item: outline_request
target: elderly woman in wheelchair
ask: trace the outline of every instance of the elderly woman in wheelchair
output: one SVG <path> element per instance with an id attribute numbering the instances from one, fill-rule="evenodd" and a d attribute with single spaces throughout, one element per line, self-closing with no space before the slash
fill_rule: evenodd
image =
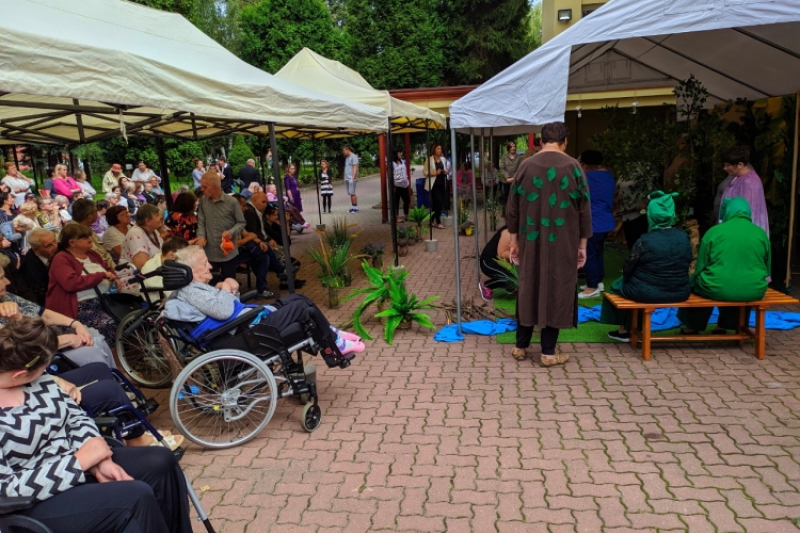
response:
<path id="1" fill-rule="evenodd" d="M 158 272 L 162 277 L 165 289 L 175 291 L 165 303 L 159 328 L 163 337 L 169 340 L 176 359 L 180 359 L 181 345 L 191 347 L 205 354 L 192 358 L 175 380 L 170 397 L 170 410 L 176 426 L 186 438 L 204 447 L 223 448 L 241 444 L 255 437 L 272 418 L 278 398 L 292 396 L 306 402 L 300 425 L 310 432 L 318 427 L 321 417 L 315 384 L 303 362 L 301 353 L 321 354 L 328 367 L 348 368 L 356 353 L 364 351 L 364 345 L 358 337 L 332 327 L 321 311 L 305 295 L 293 294 L 264 306 L 240 302 L 239 287 L 235 280 L 227 279 L 212 286 L 211 266 L 202 248 L 191 246 L 176 252 L 176 261 L 166 261 Z M 180 363 L 186 363 L 189 358 L 185 356 Z"/>
<path id="2" fill-rule="evenodd" d="M 192 529 L 188 511 L 188 497 L 186 481 L 173 453 L 162 447 L 126 447 L 110 449 L 93 422 L 44 372 L 57 348 L 56 333 L 39 319 L 23 318 L 0 329 L 0 426 L 0 498 L 34 497 L 34 506 L 16 512 L 39 521 L 56 533 L 121 532 L 190 533 Z"/>

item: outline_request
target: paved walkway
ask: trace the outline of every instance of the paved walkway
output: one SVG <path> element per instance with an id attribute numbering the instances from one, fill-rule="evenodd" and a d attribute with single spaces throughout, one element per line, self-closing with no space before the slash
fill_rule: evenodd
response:
<path id="1" fill-rule="evenodd" d="M 219 532 L 340 532 L 397 531 L 599 533 L 655 532 L 782 533 L 800 531 L 794 519 L 800 516 L 800 332 L 769 332 L 766 361 L 755 360 L 752 346 L 688 344 L 660 345 L 646 364 L 626 345 L 568 344 L 561 347 L 572 356 L 566 367 L 546 370 L 514 359 L 492 339 L 470 336 L 463 344 L 435 344 L 430 331 L 399 332 L 392 347 L 376 339 L 348 370 L 328 369 L 317 359 L 323 425 L 312 435 L 301 430 L 299 404 L 284 401 L 261 436 L 239 448 L 213 452 L 190 446 L 182 462 Z M 446 302 L 454 297 L 452 230 L 436 231 L 440 251 L 427 254 L 419 243 L 403 261 L 411 273 L 408 286 L 422 297 L 440 293 Z M 348 218 L 361 224 L 358 244 L 388 239 L 388 226 L 380 224 L 376 178 L 359 183 L 361 213 Z M 464 297 L 475 298 L 474 239 L 462 237 Z M 300 276 L 310 281 L 303 291 L 324 307 L 324 292 L 314 277 L 315 269 L 305 258 Z M 344 322 L 358 303 L 352 301 L 326 313 L 336 322 Z M 337 188 L 334 198 L 334 216 L 342 216 L 348 208 L 343 189 Z M 309 232 L 293 239 L 298 254 L 317 239 Z M 158 418 L 161 426 L 172 426 L 164 407 Z M 381 325 L 370 320 L 369 330 L 379 338 Z M 436 311 L 433 318 L 442 326 L 445 314 Z M 310 191 L 304 203 L 315 207 Z M 353 285 L 363 285 L 363 273 Z"/>

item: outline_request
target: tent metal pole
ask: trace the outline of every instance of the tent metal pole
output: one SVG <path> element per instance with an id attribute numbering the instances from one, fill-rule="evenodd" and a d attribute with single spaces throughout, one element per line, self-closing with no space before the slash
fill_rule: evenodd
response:
<path id="1" fill-rule="evenodd" d="M 319 221 L 320 227 L 322 224 L 322 208 L 320 202 L 320 178 L 317 167 L 316 137 L 312 136 L 313 156 L 313 163 L 315 180 L 317 196 L 318 212 L 319 216 Z"/>
<path id="2" fill-rule="evenodd" d="M 290 241 L 287 229 L 286 212 L 284 206 L 283 197 L 284 193 L 282 180 L 279 178 L 280 174 L 280 160 L 279 156 L 274 123 L 269 123 L 269 131 L 270 143 L 273 159 L 273 179 L 277 189 L 279 218 L 285 258 L 285 269 L 287 280 L 288 290 L 291 295 L 295 292 L 293 267 L 290 250 Z"/>
<path id="3" fill-rule="evenodd" d="M 480 254 L 481 250 L 480 243 L 479 218 L 478 220 L 479 211 L 478 213 L 477 194 L 477 180 L 475 167 L 474 163 L 475 161 L 474 138 L 473 129 L 470 127 L 470 156 L 469 158 L 470 168 L 473 174 L 472 187 L 473 211 L 475 229 L 474 227 L 475 245 L 476 271 L 476 285 L 480 283 L 481 279 L 480 260 Z"/>
<path id="4" fill-rule="evenodd" d="M 430 131 L 428 121 L 426 118 L 426 127 L 425 162 L 423 168 L 423 179 L 427 179 L 428 185 L 427 194 L 428 192 L 429 214 L 429 239 L 433 241 L 433 216 L 432 191 L 431 179 L 429 175 L 429 166 L 431 154 L 430 151 Z"/>
<path id="5" fill-rule="evenodd" d="M 395 267 L 399 267 L 399 260 L 397 238 L 397 214 L 395 198 L 394 173 L 394 150 L 392 147 L 392 127 L 391 118 L 389 118 L 387 127 L 385 156 L 386 160 L 387 182 L 389 202 L 389 209 L 391 236 L 392 240 L 394 259 L 393 263 Z"/>
<path id="6" fill-rule="evenodd" d="M 796 203 L 798 174 L 798 164 L 800 145 L 800 90 L 796 95 L 795 120 L 794 142 L 790 207 L 788 239 L 787 267 L 785 285 L 788 290 L 790 286 L 792 274 L 791 269 L 793 248 Z"/>
<path id="7" fill-rule="evenodd" d="M 493 172 L 497 173 L 497 167 L 498 163 L 494 157 L 493 134 L 493 128 L 489 128 L 489 158 L 491 159 L 493 167 Z M 498 179 L 495 183 L 493 187 L 493 202 L 497 201 L 498 195 L 497 193 L 500 185 Z M 496 231 L 496 227 L 495 223 L 496 219 L 496 210 L 493 215 L 491 229 L 493 232 Z M 494 207 L 497 209 L 497 206 Z"/>
<path id="8" fill-rule="evenodd" d="M 463 334 L 462 329 L 462 309 L 461 276 L 460 252 L 459 239 L 458 209 L 457 200 L 457 187 L 453 187 L 453 210 L 454 224 L 453 222 L 454 238 L 455 272 L 456 294 L 456 310 L 458 330 L 459 334 Z M 457 164 L 456 130 L 451 127 L 451 155 L 453 163 L 451 168 Z"/>
<path id="9" fill-rule="evenodd" d="M 172 198 L 170 185 L 169 174 L 163 138 L 159 137 L 156 137 L 156 144 L 158 156 L 159 167 L 162 180 L 164 193 L 168 208 L 171 209 L 172 205 Z"/>
<path id="10" fill-rule="evenodd" d="M 485 133 L 484 128 L 481 128 L 479 155 L 479 162 L 481 166 L 481 173 L 483 196 L 484 232 L 484 247 L 488 241 L 489 226 L 488 228 L 488 214 L 486 177 L 487 163 L 485 156 Z"/>

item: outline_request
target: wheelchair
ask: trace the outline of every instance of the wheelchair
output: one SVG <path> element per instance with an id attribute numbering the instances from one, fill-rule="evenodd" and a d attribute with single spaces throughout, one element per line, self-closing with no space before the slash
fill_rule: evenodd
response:
<path id="1" fill-rule="evenodd" d="M 185 438 L 200 446 L 213 449 L 223 449 L 240 445 L 254 438 L 265 428 L 274 414 L 279 398 L 294 397 L 304 404 L 300 422 L 305 431 L 312 432 L 320 426 L 322 411 L 319 405 L 316 385 L 311 366 L 304 363 L 302 353 L 316 355 L 321 352 L 327 366 L 345 368 L 350 365 L 352 356 L 343 356 L 330 338 L 330 333 L 321 331 L 313 322 L 295 323 L 283 331 L 259 322 L 261 307 L 248 309 L 222 327 L 197 336 L 193 333 L 198 324 L 170 320 L 162 316 L 156 322 L 162 348 L 176 376 L 169 399 L 169 409 L 176 427 Z M 154 275 L 162 276 L 164 290 L 177 290 L 186 286 L 192 281 L 191 268 L 169 260 Z"/>

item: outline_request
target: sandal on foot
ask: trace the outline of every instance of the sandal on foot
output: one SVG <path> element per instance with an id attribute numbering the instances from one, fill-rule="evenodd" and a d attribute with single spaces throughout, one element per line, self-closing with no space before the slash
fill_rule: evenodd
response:
<path id="1" fill-rule="evenodd" d="M 515 347 L 512 351 L 511 354 L 514 359 L 518 361 L 522 361 L 526 359 L 527 355 L 525 349 Z"/>
<path id="2" fill-rule="evenodd" d="M 435 225 L 435 228 L 440 229 L 445 229 L 445 226 L 441 224 L 437 224 L 439 225 Z"/>
<path id="3" fill-rule="evenodd" d="M 564 364 L 569 358 L 569 354 L 559 353 L 555 355 L 542 355 L 540 363 L 542 367 L 550 367 L 556 365 Z"/>
<path id="4" fill-rule="evenodd" d="M 168 435 L 166 436 L 162 435 L 163 441 L 171 451 L 175 451 L 180 448 L 184 441 L 184 437 L 181 435 Z M 148 446 L 162 446 L 161 442 L 159 442 L 154 436 L 153 442 Z"/>

